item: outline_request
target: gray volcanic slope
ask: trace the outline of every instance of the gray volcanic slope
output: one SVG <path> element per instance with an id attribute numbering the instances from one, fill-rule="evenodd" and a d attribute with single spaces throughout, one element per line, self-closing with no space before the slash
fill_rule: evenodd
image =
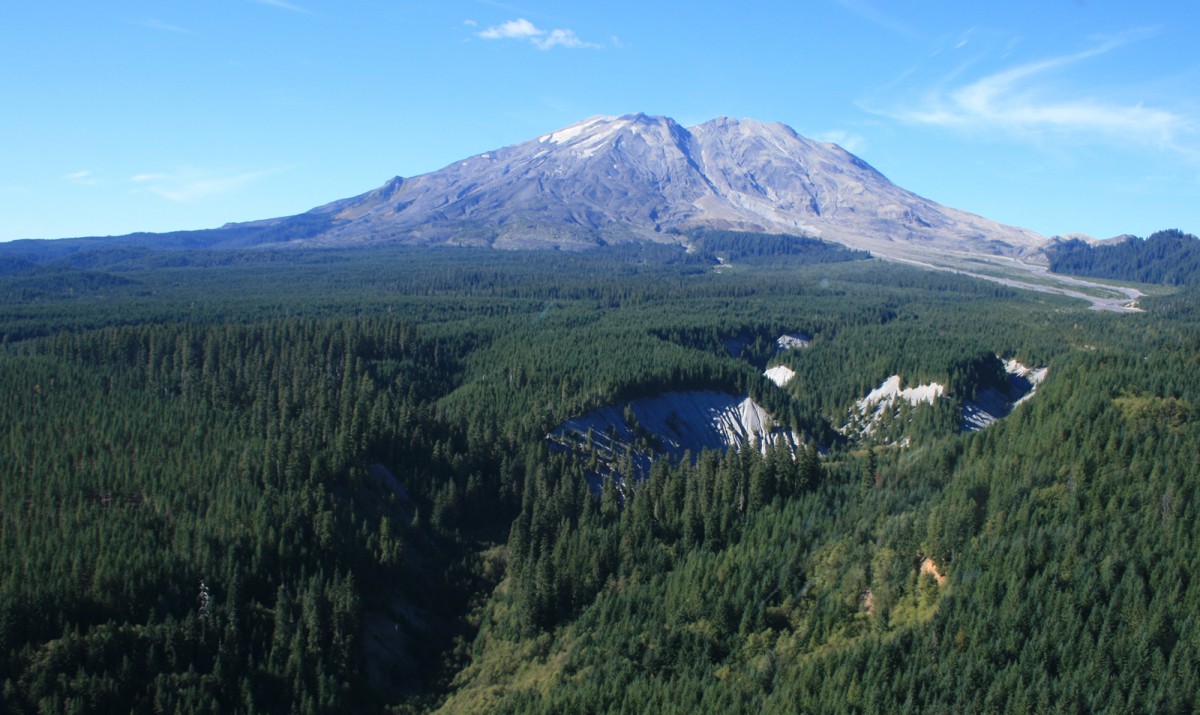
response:
<path id="1" fill-rule="evenodd" d="M 582 248 L 629 241 L 679 242 L 678 232 L 697 227 L 811 235 L 867 250 L 912 247 L 1014 256 L 1029 254 L 1046 242 L 1040 235 L 940 205 L 896 186 L 863 161 L 838 146 L 806 139 L 785 125 L 721 118 L 687 129 L 669 118 L 638 115 L 593 118 L 523 143 L 474 156 L 437 171 L 408 179 L 395 178 L 374 191 L 314 209 L 306 215 L 331 221 L 327 229 L 298 242 L 307 245 L 343 245 L 379 242 L 486 245 L 504 248 Z"/>

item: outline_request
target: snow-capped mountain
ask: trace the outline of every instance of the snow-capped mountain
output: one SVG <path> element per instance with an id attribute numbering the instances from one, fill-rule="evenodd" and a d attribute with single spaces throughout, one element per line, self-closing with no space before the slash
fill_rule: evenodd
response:
<path id="1" fill-rule="evenodd" d="M 836 145 L 808 140 L 785 125 L 721 118 L 687 129 L 669 118 L 640 115 L 596 117 L 516 145 L 473 156 L 434 172 L 408 179 L 395 178 L 374 191 L 315 209 L 309 214 L 331 218 L 329 229 L 307 240 L 321 245 L 388 240 L 409 243 L 485 244 L 500 247 L 585 248 L 599 244 L 639 240 L 676 241 L 678 232 L 697 227 L 806 234 L 870 250 L 915 243 L 930 248 L 1019 256 L 1040 247 L 1046 240 L 1031 231 L 1004 225 L 930 201 L 898 187 L 860 159 Z"/>
<path id="2" fill-rule="evenodd" d="M 595 117 L 522 143 L 473 156 L 436 171 L 407 179 L 396 177 L 375 190 L 294 216 L 231 224 L 212 230 L 46 241 L 15 241 L 0 247 L 0 258 L 30 264 L 77 251 L 97 248 L 214 249 L 280 245 L 307 247 L 369 246 L 387 243 L 418 245 L 452 244 L 520 248 L 584 249 L 600 245 L 636 241 L 686 243 L 685 232 L 698 228 L 801 234 L 830 240 L 896 259 L 936 262 L 947 251 L 1019 257 L 1035 254 L 1047 241 L 1037 234 L 940 205 L 896 186 L 865 162 L 836 145 L 808 140 L 783 124 L 720 118 L 686 129 L 670 118 L 634 114 L 617 117 Z"/>

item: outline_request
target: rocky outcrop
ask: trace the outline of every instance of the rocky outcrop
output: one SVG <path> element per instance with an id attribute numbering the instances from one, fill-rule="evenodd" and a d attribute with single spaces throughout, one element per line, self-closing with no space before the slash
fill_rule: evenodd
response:
<path id="1" fill-rule="evenodd" d="M 1010 414 L 1015 407 L 1034 395 L 1038 386 L 1045 378 L 1048 373 L 1048 367 L 1030 368 L 1011 358 L 1004 363 L 1009 382 L 1002 389 L 990 388 L 980 391 L 975 400 L 963 401 L 962 430 L 967 431 L 977 431 Z"/>
<path id="2" fill-rule="evenodd" d="M 801 441 L 796 434 L 774 423 L 772 416 L 748 396 L 737 396 L 715 391 L 669 392 L 636 400 L 625 405 L 600 408 L 565 422 L 547 436 L 559 448 L 595 453 L 602 472 L 606 473 L 626 459 L 639 475 L 645 474 L 656 455 L 678 459 L 688 452 L 697 455 L 704 449 L 722 450 L 757 445 L 760 449 L 781 442 L 794 450 Z"/>

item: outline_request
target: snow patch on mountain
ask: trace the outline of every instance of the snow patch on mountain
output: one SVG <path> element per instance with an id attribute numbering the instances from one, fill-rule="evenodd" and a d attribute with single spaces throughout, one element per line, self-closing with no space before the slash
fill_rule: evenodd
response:
<path id="1" fill-rule="evenodd" d="M 612 123 L 615 118 L 607 116 L 595 116 L 578 123 L 539 137 L 538 141 L 543 143 L 548 142 L 558 144 L 566 143 L 573 139 L 587 135 L 592 128 L 599 124 Z"/>
<path id="2" fill-rule="evenodd" d="M 653 122 L 643 115 L 629 115 L 620 117 L 604 116 L 594 117 L 572 126 L 538 137 L 538 143 L 558 145 L 567 149 L 575 156 L 582 159 L 589 159 L 611 144 L 621 134 L 639 135 L 645 130 L 653 130 Z M 554 169 L 555 175 L 564 176 L 568 168 L 559 166 Z M 613 168 L 619 170 L 619 165 L 613 163 Z"/>

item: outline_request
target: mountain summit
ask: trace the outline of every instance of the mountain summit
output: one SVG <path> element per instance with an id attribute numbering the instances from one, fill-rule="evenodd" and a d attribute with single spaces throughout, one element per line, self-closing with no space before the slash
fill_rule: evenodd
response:
<path id="1" fill-rule="evenodd" d="M 782 124 L 720 118 L 686 129 L 670 118 L 635 114 L 616 117 L 594 117 L 526 142 L 470 157 L 437 171 L 408 179 L 396 178 L 376 190 L 315 209 L 308 216 L 326 218 L 327 229 L 305 240 L 317 246 L 382 241 L 423 244 L 450 243 L 515 248 L 585 248 L 606 243 L 677 240 L 678 232 L 701 228 L 804 234 L 878 252 L 913 247 L 1019 256 L 1040 247 L 1045 241 L 1040 235 L 937 204 L 896 186 L 868 164 L 837 145 L 809 140 Z"/>
<path id="2" fill-rule="evenodd" d="M 783 124 L 720 118 L 686 129 L 670 118 L 635 114 L 616 117 L 595 117 L 522 143 L 469 157 L 439 170 L 411 178 L 395 177 L 377 189 L 293 216 L 226 225 L 218 229 L 112 237 L 10 242 L 0 249 L 12 261 L 32 263 L 82 250 L 123 248 L 190 249 L 239 249 L 253 246 L 338 247 L 381 245 L 463 245 L 580 250 L 607 244 L 647 241 L 685 244 L 692 229 L 718 229 L 807 235 L 870 251 L 882 257 L 937 264 L 952 250 L 974 255 L 1033 256 L 1047 241 L 1038 234 L 937 204 L 898 187 L 865 162 L 837 145 L 809 140 Z"/>

